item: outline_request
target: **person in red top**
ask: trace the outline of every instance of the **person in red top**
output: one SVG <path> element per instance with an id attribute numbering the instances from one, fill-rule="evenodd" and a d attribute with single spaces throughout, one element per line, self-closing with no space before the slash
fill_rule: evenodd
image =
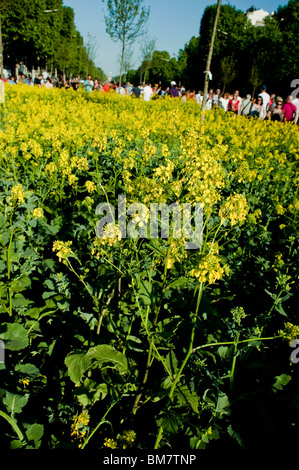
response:
<path id="1" fill-rule="evenodd" d="M 284 114 L 284 120 L 288 122 L 293 121 L 296 114 L 297 110 L 296 106 L 292 103 L 292 95 L 289 95 L 286 99 L 286 101 L 282 109 L 282 110 Z"/>
<path id="2" fill-rule="evenodd" d="M 228 105 L 228 111 L 234 112 L 236 114 L 240 114 L 241 99 L 239 97 L 238 93 L 235 92 L 232 99 L 229 100 Z"/>

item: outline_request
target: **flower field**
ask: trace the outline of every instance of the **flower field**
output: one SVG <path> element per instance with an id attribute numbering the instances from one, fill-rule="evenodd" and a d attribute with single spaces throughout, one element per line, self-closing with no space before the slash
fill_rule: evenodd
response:
<path id="1" fill-rule="evenodd" d="M 5 359 L 0 364 L 0 428 L 2 445 L 6 448 L 77 449 L 185 449 L 252 448 L 267 443 L 295 442 L 299 407 L 298 380 L 299 364 L 291 360 L 291 342 L 299 336 L 298 303 L 298 160 L 299 134 L 296 125 L 250 120 L 217 110 L 207 112 L 202 124 L 199 104 L 168 99 L 145 102 L 127 97 L 60 90 L 48 90 L 20 85 L 6 88 L 6 102 L 1 109 L 0 146 L 1 163 L 0 224 L 0 337 Z M 196 249 L 185 249 L 186 238 L 175 238 L 172 222 L 168 238 L 156 237 L 119 237 L 117 225 L 105 229 L 105 237 L 98 237 L 95 230 L 100 217 L 96 209 L 99 204 L 108 203 L 117 208 L 119 195 L 126 195 L 126 204 L 141 203 L 148 207 L 154 203 L 203 205 L 202 244 Z"/>

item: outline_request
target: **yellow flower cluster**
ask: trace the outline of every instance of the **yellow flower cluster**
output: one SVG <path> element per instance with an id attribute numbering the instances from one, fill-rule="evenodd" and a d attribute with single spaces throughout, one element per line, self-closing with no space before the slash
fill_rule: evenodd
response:
<path id="1" fill-rule="evenodd" d="M 299 326 L 293 324 L 289 322 L 286 322 L 284 325 L 284 330 L 280 330 L 280 332 L 279 333 L 287 340 L 291 343 L 294 339 L 299 339 Z"/>
<path id="2" fill-rule="evenodd" d="M 89 193 L 91 194 L 96 191 L 97 187 L 95 183 L 93 181 L 89 181 L 89 180 L 85 182 L 85 185 L 88 192 Z"/>
<path id="3" fill-rule="evenodd" d="M 60 263 L 61 261 L 62 260 L 66 260 L 73 252 L 70 247 L 72 245 L 72 241 L 63 242 L 63 241 L 56 240 L 53 244 L 52 251 L 56 252 L 57 257 L 58 255 L 59 261 Z"/>
<path id="4" fill-rule="evenodd" d="M 123 432 L 123 434 L 117 436 L 117 440 L 110 438 L 105 438 L 104 441 L 104 446 L 113 449 L 119 448 L 117 447 L 120 446 L 124 449 L 133 445 L 136 439 L 136 435 L 135 431 L 131 430 L 127 430 Z"/>
<path id="5" fill-rule="evenodd" d="M 104 227 L 103 232 L 103 237 L 96 237 L 93 242 L 93 246 L 94 246 L 91 251 L 91 254 L 96 256 L 97 259 L 99 259 L 101 255 L 101 251 L 103 248 L 105 252 L 105 246 L 113 246 L 119 242 L 121 240 L 122 236 L 121 232 L 118 227 L 118 225 L 113 223 L 109 223 Z"/>
<path id="6" fill-rule="evenodd" d="M 226 201 L 221 205 L 219 212 L 219 216 L 223 225 L 226 219 L 230 220 L 231 225 L 234 226 L 238 222 L 243 223 L 246 218 L 249 211 L 249 207 L 246 198 L 241 194 L 235 194 L 228 197 Z"/>
<path id="7" fill-rule="evenodd" d="M 37 208 L 35 208 L 32 212 L 33 217 L 36 219 L 43 218 L 44 216 L 43 209 L 39 207 Z"/>
<path id="8" fill-rule="evenodd" d="M 24 202 L 24 191 L 21 184 L 20 184 L 13 186 L 11 190 L 11 195 L 10 199 L 13 203 L 20 204 Z"/>
<path id="9" fill-rule="evenodd" d="M 71 425 L 71 437 L 82 440 L 85 438 L 87 431 L 87 427 L 89 423 L 90 419 L 89 413 L 84 409 L 79 415 L 78 413 L 74 416 L 73 417 L 73 421 Z M 79 444 L 79 447 L 81 447 L 81 444 Z"/>
<path id="10" fill-rule="evenodd" d="M 198 268 L 192 269 L 189 274 L 193 277 L 197 278 L 200 283 L 205 283 L 212 284 L 221 279 L 225 275 L 229 275 L 229 266 L 227 265 L 221 266 L 221 262 L 219 256 L 212 254 L 206 254 L 202 259 L 199 264 Z"/>
<path id="11" fill-rule="evenodd" d="M 109 438 L 105 438 L 104 441 L 104 446 L 112 449 L 116 449 L 117 447 L 117 441 L 116 441 L 113 439 Z"/>

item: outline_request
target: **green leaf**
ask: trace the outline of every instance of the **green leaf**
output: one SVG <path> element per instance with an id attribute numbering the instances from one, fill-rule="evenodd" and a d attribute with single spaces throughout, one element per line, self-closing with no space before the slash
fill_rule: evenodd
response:
<path id="1" fill-rule="evenodd" d="M 289 382 L 291 380 L 291 376 L 290 376 L 286 374 L 281 374 L 280 376 L 276 376 L 275 378 L 276 380 L 273 386 L 276 390 L 283 390 L 284 386 L 286 386 Z"/>
<path id="2" fill-rule="evenodd" d="M 85 371 L 89 368 L 90 363 L 86 356 L 87 356 L 85 352 L 83 353 L 70 353 L 65 359 L 65 365 L 67 366 L 69 375 L 71 379 L 75 384 L 79 384 Z"/>
<path id="3" fill-rule="evenodd" d="M 164 412 L 160 414 L 160 417 L 157 421 L 157 423 L 166 433 L 175 434 L 179 431 L 181 424 L 182 419 L 180 415 L 179 415 L 175 412 L 171 410 L 166 411 L 168 412 Z"/>
<path id="4" fill-rule="evenodd" d="M 44 426 L 40 424 L 34 423 L 27 429 L 26 434 L 28 441 L 33 441 L 34 443 L 34 448 L 39 448 L 41 444 L 40 439 L 42 438 L 44 431 Z"/>
<path id="5" fill-rule="evenodd" d="M 158 323 L 156 329 L 159 334 L 159 337 L 165 340 L 165 341 L 169 341 L 173 336 L 181 323 L 182 323 L 183 319 L 179 316 L 172 316 L 174 317 L 167 318 L 159 322 Z"/>
<path id="6" fill-rule="evenodd" d="M 121 375 L 127 373 L 128 369 L 127 359 L 124 355 L 109 345 L 103 344 L 90 348 L 87 354 L 87 358 L 90 363 L 93 361 L 93 366 L 100 367 L 108 367 L 113 368 L 118 370 Z"/>
<path id="7" fill-rule="evenodd" d="M 1 330 L 5 328 L 5 332 L 0 332 L 0 337 L 5 343 L 5 349 L 12 350 L 19 350 L 23 349 L 27 347 L 29 343 L 28 335 L 26 330 L 21 324 L 15 323 L 5 323 L 1 326 Z"/>
<path id="8" fill-rule="evenodd" d="M 25 363 L 27 364 L 20 364 L 16 365 L 15 370 L 17 372 L 19 372 L 27 376 L 32 377 L 37 377 L 40 373 L 39 369 L 34 365 L 29 363 Z"/>
<path id="9" fill-rule="evenodd" d="M 189 279 L 185 277 L 179 277 L 179 278 L 175 280 L 168 285 L 166 289 L 182 289 L 186 288 L 192 284 L 192 281 Z"/>
<path id="10" fill-rule="evenodd" d="M 216 408 L 216 412 L 223 414 L 228 414 L 230 413 L 229 406 L 230 404 L 227 395 L 222 392 L 219 392 L 218 397 Z"/>
<path id="11" fill-rule="evenodd" d="M 108 368 L 116 369 L 121 375 L 127 373 L 128 369 L 127 359 L 124 355 L 109 345 L 104 344 L 93 347 L 88 350 L 87 353 L 70 353 L 65 359 L 65 363 L 68 368 L 69 375 L 72 381 L 78 385 L 79 384 L 85 372 L 91 367 Z"/>
<path id="12" fill-rule="evenodd" d="M 226 358 L 227 354 L 229 348 L 226 346 L 220 346 L 217 350 L 218 353 L 221 358 Z"/>
<path id="13" fill-rule="evenodd" d="M 102 400 L 107 396 L 108 392 L 108 387 L 106 383 L 99 384 L 87 378 L 84 382 L 84 385 L 80 386 L 75 389 L 74 394 L 78 399 L 82 406 L 89 406 L 100 400 Z"/>
<path id="14" fill-rule="evenodd" d="M 24 274 L 18 279 L 13 280 L 10 285 L 11 288 L 13 292 L 21 292 L 25 290 L 29 287 L 31 286 L 31 282 L 28 276 Z"/>
<path id="15" fill-rule="evenodd" d="M 179 405 L 184 406 L 189 405 L 195 413 L 199 413 L 198 412 L 199 399 L 195 392 L 192 393 L 189 389 L 187 385 L 184 385 L 177 387 L 175 394 L 176 398 L 178 399 Z"/>
<path id="16" fill-rule="evenodd" d="M 4 403 L 6 407 L 8 412 L 13 414 L 15 413 L 19 413 L 21 412 L 23 407 L 27 404 L 29 396 L 30 395 L 24 395 L 14 394 L 7 391 L 6 395 L 3 399 L 3 403 Z"/>

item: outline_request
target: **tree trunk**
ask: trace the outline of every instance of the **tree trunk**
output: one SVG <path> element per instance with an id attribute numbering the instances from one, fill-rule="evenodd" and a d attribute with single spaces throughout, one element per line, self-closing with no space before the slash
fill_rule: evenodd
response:
<path id="1" fill-rule="evenodd" d="M 222 0 L 218 0 L 216 14 L 214 22 L 212 36 L 210 44 L 208 56 L 206 66 L 205 76 L 204 87 L 203 95 L 202 110 L 203 112 L 206 108 L 206 105 L 208 89 L 209 81 L 209 75 L 208 73 L 210 70 L 211 63 L 216 33 L 218 20 L 220 11 L 221 1 Z M 204 115 L 202 112 L 202 122 L 204 118 Z"/>
<path id="2" fill-rule="evenodd" d="M 124 62 L 125 46 L 125 40 L 123 37 L 122 44 L 121 63 L 120 68 L 119 85 L 119 89 L 121 87 L 122 81 L 123 66 Z"/>

